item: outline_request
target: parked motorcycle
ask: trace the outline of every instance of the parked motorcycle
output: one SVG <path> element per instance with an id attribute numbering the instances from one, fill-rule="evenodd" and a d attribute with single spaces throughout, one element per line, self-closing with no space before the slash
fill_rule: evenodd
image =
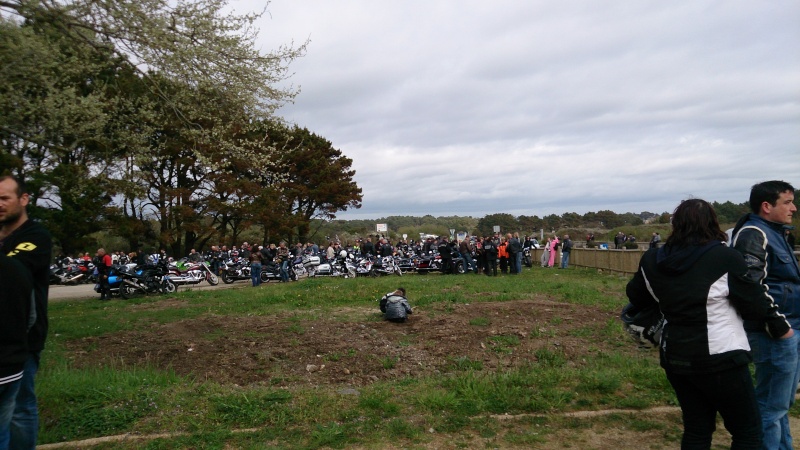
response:
<path id="1" fill-rule="evenodd" d="M 121 284 L 119 288 L 120 297 L 127 299 L 142 295 L 170 293 L 177 291 L 177 285 L 171 281 L 168 275 L 169 271 L 166 261 L 161 261 L 155 265 L 150 265 L 138 266 L 132 269 L 124 270 L 120 269 L 118 273 L 121 278 Z"/>
<path id="2" fill-rule="evenodd" d="M 243 259 L 237 260 L 229 260 L 221 264 L 220 269 L 220 277 L 225 284 L 230 284 L 239 280 L 251 280 L 251 270 L 249 262 Z"/>
<path id="3" fill-rule="evenodd" d="M 446 272 L 441 257 L 438 253 L 433 253 L 435 254 L 421 256 L 416 262 L 416 273 L 425 274 L 432 272 L 452 273 L 463 274 L 465 273 L 463 258 L 454 253 L 451 262 L 452 266 Z"/>
<path id="4" fill-rule="evenodd" d="M 357 274 L 375 277 L 382 275 L 388 275 L 395 274 L 402 277 L 402 272 L 392 256 L 386 256 L 384 257 L 371 257 L 363 259 L 356 268 Z"/>
<path id="5" fill-rule="evenodd" d="M 280 264 L 274 261 L 270 261 L 262 265 L 261 282 L 264 283 L 271 281 L 281 281 L 280 270 Z M 287 268 L 289 279 L 291 281 L 297 281 L 299 278 L 295 270 L 295 264 L 289 264 Z"/>
<path id="6" fill-rule="evenodd" d="M 126 271 L 133 271 L 136 265 L 134 262 L 126 265 L 119 264 L 115 264 L 110 267 L 108 276 L 109 292 L 112 296 L 121 296 L 120 287 L 122 284 L 122 277 L 119 272 Z M 94 292 L 100 293 L 99 275 L 94 274 L 95 278 L 98 278 L 94 288 Z"/>
<path id="7" fill-rule="evenodd" d="M 203 281 L 207 281 L 210 285 L 214 286 L 219 284 L 219 277 L 212 272 L 208 265 L 204 262 L 198 263 L 190 262 L 185 258 L 177 262 L 169 264 L 169 277 L 171 281 L 177 285 L 193 285 L 198 284 Z"/>
<path id="8" fill-rule="evenodd" d="M 86 276 L 77 263 L 65 263 L 59 264 L 54 264 L 50 266 L 50 284 L 62 284 L 67 285 L 76 284 L 84 282 Z"/>
<path id="9" fill-rule="evenodd" d="M 523 264 L 527 267 L 532 267 L 531 249 L 530 247 L 526 247 L 524 248 L 523 249 L 523 256 L 522 260 Z"/>
<path id="10" fill-rule="evenodd" d="M 327 260 L 316 266 L 314 272 L 310 276 L 316 277 L 323 276 L 335 277 L 354 278 L 357 276 L 356 267 L 353 262 L 351 257 L 345 257 L 343 258 L 336 258 L 332 260 Z"/>

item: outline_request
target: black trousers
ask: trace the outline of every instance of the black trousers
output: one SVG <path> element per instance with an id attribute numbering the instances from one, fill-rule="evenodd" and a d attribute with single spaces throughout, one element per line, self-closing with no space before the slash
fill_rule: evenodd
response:
<path id="1" fill-rule="evenodd" d="M 485 267 L 484 265 L 485 271 L 487 276 L 497 276 L 497 259 L 495 258 L 486 258 L 485 261 Z"/>
<path id="2" fill-rule="evenodd" d="M 101 297 L 101 299 L 110 299 L 111 297 L 110 287 L 107 274 L 100 274 L 99 277 L 99 286 Z"/>
<path id="3" fill-rule="evenodd" d="M 684 427 L 684 432 L 681 443 L 681 449 L 711 449 L 712 435 L 716 428 L 716 416 L 719 411 L 725 427 L 732 436 L 732 449 L 760 449 L 763 435 L 761 420 L 752 380 L 748 366 L 744 365 L 725 371 L 707 374 L 684 375 L 667 372 L 667 377 L 674 389 L 681 407 Z"/>

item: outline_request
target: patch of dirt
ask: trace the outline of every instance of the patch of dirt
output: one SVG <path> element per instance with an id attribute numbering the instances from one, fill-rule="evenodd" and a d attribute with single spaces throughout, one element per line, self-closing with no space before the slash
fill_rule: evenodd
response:
<path id="1" fill-rule="evenodd" d="M 150 330 L 118 333 L 101 337 L 90 337 L 70 344 L 76 366 L 119 364 L 170 367 L 178 374 L 238 385 L 261 384 L 288 386 L 303 384 L 357 386 L 381 380 L 410 376 L 416 377 L 449 371 L 457 364 L 478 364 L 489 370 L 513 368 L 536 360 L 536 351 L 547 348 L 561 352 L 571 364 L 581 365 L 584 353 L 601 350 L 599 342 L 588 345 L 589 337 L 600 331 L 614 315 L 596 308 L 553 302 L 544 297 L 532 300 L 467 304 L 440 305 L 418 310 L 403 324 L 382 321 L 378 309 L 357 308 L 341 309 L 322 317 L 304 312 L 297 315 L 242 317 L 231 321 L 229 317 L 209 316 L 164 324 L 154 324 Z M 637 351 L 631 342 L 631 352 Z"/>

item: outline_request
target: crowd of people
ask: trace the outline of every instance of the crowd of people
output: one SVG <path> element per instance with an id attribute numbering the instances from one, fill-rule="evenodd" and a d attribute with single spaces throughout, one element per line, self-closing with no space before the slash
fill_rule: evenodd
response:
<path id="1" fill-rule="evenodd" d="M 631 303 L 641 308 L 657 308 L 666 320 L 660 339 L 660 360 L 682 408 L 684 430 L 682 448 L 710 448 L 718 412 L 733 439 L 732 448 L 792 449 L 793 444 L 788 417 L 800 380 L 800 269 L 789 234 L 795 211 L 793 186 L 781 181 L 769 181 L 752 186 L 749 203 L 752 212 L 741 219 L 729 235 L 721 230 L 712 205 L 700 199 L 684 200 L 673 213 L 672 232 L 663 244 L 655 233 L 626 291 Z M 30 199 L 24 183 L 14 176 L 0 176 L 0 298 L 0 448 L 35 449 L 39 423 L 34 383 L 48 331 L 47 303 L 52 245 L 51 235 L 41 224 L 28 218 L 26 209 Z M 466 271 L 494 276 L 499 272 L 520 274 L 524 250 L 540 246 L 534 237 L 499 234 L 455 240 L 444 237 L 390 244 L 384 236 L 372 236 L 345 246 L 332 241 L 323 249 L 313 243 L 258 246 L 245 243 L 238 247 L 213 246 L 203 255 L 192 249 L 185 259 L 192 261 L 208 261 L 216 272 L 227 259 L 244 259 L 254 265 L 267 260 L 278 260 L 284 268 L 291 257 L 309 253 L 332 259 L 343 253 L 382 256 L 439 253 L 446 268 L 454 269 L 457 256 Z M 98 249 L 95 261 L 104 267 L 127 262 L 143 263 L 169 260 L 166 250 L 148 256 L 142 250 L 128 255 Z M 554 268 L 557 251 L 562 254 L 560 267 L 567 268 L 572 245 L 569 235 L 547 237 L 540 265 Z M 402 288 L 386 295 L 380 305 L 388 320 L 404 321 L 412 311 Z M 748 367 L 751 362 L 755 364 L 755 386 Z M 627 242 L 620 233 L 615 246 Z"/>

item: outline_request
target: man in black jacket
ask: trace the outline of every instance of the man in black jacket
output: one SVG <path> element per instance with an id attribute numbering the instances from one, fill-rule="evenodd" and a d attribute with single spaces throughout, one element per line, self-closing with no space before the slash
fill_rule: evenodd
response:
<path id="1" fill-rule="evenodd" d="M 573 243 L 570 238 L 568 234 L 564 236 L 561 242 L 561 246 L 562 256 L 560 269 L 564 269 L 568 268 L 569 259 L 570 257 L 571 251 L 573 247 Z"/>
<path id="2" fill-rule="evenodd" d="M 28 357 L 25 363 L 22 381 L 17 395 L 11 430 L 11 448 L 34 448 L 37 439 L 38 427 L 38 410 L 34 387 L 34 379 L 39 366 L 39 358 L 45 343 L 48 327 L 48 318 L 47 309 L 49 282 L 49 264 L 52 257 L 52 241 L 49 232 L 39 223 L 29 219 L 26 210 L 30 197 L 22 180 L 12 176 L 0 176 L 0 252 L 20 262 L 31 275 L 33 283 L 36 319 L 28 333 Z"/>
<path id="3" fill-rule="evenodd" d="M 0 252 L 0 316 L 0 448 L 8 448 L 10 437 L 10 425 L 16 402 L 16 397 L 22 382 L 23 370 L 29 354 L 27 343 L 28 326 L 31 321 L 32 291 L 33 285 L 30 273 L 20 262 Z"/>

